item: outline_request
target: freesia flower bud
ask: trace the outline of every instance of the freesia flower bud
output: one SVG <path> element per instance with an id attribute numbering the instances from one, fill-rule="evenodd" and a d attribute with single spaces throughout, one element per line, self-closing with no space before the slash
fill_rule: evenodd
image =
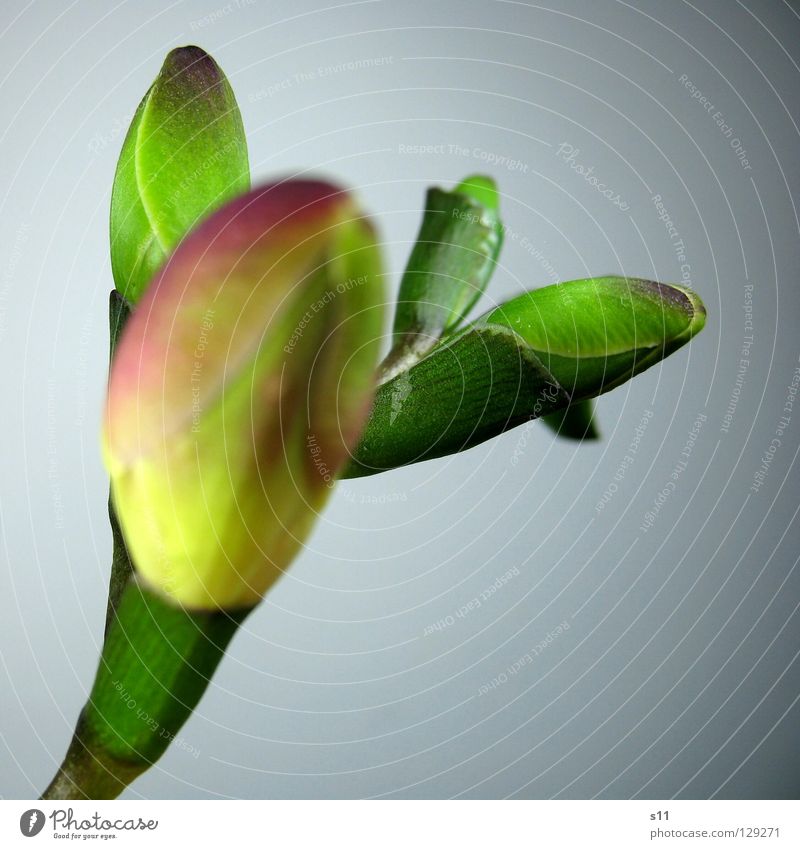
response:
<path id="1" fill-rule="evenodd" d="M 137 302 L 157 270 L 184 235 L 203 218 L 231 198 L 248 191 L 250 183 L 247 148 L 241 116 L 232 89 L 218 64 L 202 48 L 190 46 L 170 51 L 156 79 L 140 103 L 123 144 L 112 192 L 110 227 L 112 272 L 117 290 L 132 303 Z"/>
<path id="2" fill-rule="evenodd" d="M 110 379 L 104 435 L 104 456 L 111 475 L 113 499 L 136 570 L 145 584 L 190 609 L 252 607 L 288 565 L 307 536 L 353 443 L 357 440 L 371 400 L 381 326 L 382 285 L 378 252 L 372 229 L 349 195 L 325 183 L 295 180 L 262 187 L 225 205 L 185 238 L 153 283 L 129 320 L 116 351 Z"/>

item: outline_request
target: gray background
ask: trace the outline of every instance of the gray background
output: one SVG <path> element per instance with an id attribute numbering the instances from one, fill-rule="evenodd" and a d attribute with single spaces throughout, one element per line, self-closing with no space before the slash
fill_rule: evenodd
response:
<path id="1" fill-rule="evenodd" d="M 156 2 L 81 2 L 4 2 L 0 36 L 0 376 L 2 382 L 0 792 L 5 797 L 34 797 L 53 775 L 94 674 L 104 610 L 111 541 L 105 516 L 106 480 L 96 439 L 106 370 L 107 220 L 112 175 L 127 122 L 170 47 L 198 42 L 224 66 L 241 103 L 255 177 L 315 170 L 355 187 L 380 227 L 394 287 L 415 234 L 425 187 L 484 170 L 498 179 L 509 237 L 485 307 L 525 288 L 601 273 L 633 274 L 680 282 L 681 264 L 652 198 L 659 193 L 684 243 L 690 281 L 709 307 L 708 327 L 689 347 L 598 403 L 603 441 L 581 447 L 559 441 L 537 422 L 465 454 L 340 486 L 306 550 L 241 632 L 178 744 L 126 794 L 130 797 L 798 797 L 799 651 L 796 474 L 800 413 L 798 400 L 758 493 L 750 488 L 774 437 L 798 360 L 800 6 L 795 2 L 554 0 L 540 5 L 511 2 Z M 706 415 L 687 465 L 646 533 L 641 522 L 669 480 L 699 414 Z M 556 154 L 562 142 L 580 150 L 576 160 L 621 195 L 629 210 L 613 205 Z M 653 411 L 636 454 L 604 509 L 597 510 L 645 413 Z M 744 168 L 726 133 L 680 81 L 683 73 L 707 97 L 747 154 Z M 753 284 L 753 351 L 737 385 L 748 284 Z M 512 576 L 465 617 L 456 614 L 509 570 Z M 409 154 L 403 145 L 458 145 L 426 156 Z M 550 635 L 534 662 L 516 663 Z M 509 159 L 489 167 L 487 154 Z"/>

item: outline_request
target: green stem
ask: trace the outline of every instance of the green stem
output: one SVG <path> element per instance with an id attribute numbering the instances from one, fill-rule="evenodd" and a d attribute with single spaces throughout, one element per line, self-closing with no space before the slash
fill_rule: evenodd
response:
<path id="1" fill-rule="evenodd" d="M 105 634 L 107 634 L 116 612 L 120 597 L 133 573 L 133 567 L 110 494 L 109 493 L 108 510 L 112 534 L 112 558 L 105 628 Z M 131 313 L 132 308 L 128 301 L 115 290 L 111 290 L 109 301 L 109 324 L 110 340 L 109 361 L 113 360 L 114 353 L 121 333 Z"/>
<path id="2" fill-rule="evenodd" d="M 46 799 L 114 798 L 161 756 L 199 702 L 233 635 L 250 610 L 195 612 L 174 606 L 131 578 L 118 601 L 116 616 L 112 619 L 90 696 L 80 715 L 72 742 L 57 774 L 41 798 Z"/>

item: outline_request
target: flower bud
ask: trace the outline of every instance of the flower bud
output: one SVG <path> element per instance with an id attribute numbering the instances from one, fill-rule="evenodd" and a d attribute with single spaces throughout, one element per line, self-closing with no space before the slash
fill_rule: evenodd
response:
<path id="1" fill-rule="evenodd" d="M 370 418 L 343 477 L 358 477 L 467 449 L 531 419 L 542 417 L 610 390 L 677 350 L 704 327 L 706 311 L 697 294 L 680 287 L 618 276 L 574 281 L 535 290 L 509 301 L 443 341 L 415 366 L 379 387 Z"/>
<path id="2" fill-rule="evenodd" d="M 218 64 L 202 49 L 190 46 L 170 51 L 156 79 L 140 103 L 123 144 L 112 191 L 110 226 L 112 272 L 117 290 L 132 303 L 137 302 L 157 270 L 184 235 L 204 217 L 231 198 L 248 191 L 250 183 L 247 148 L 241 116 L 232 89 Z"/>
<path id="3" fill-rule="evenodd" d="M 347 194 L 322 182 L 293 180 L 260 188 L 225 205 L 183 240 L 128 321 L 117 349 L 110 376 L 103 453 L 111 475 L 113 499 L 136 570 L 145 584 L 192 610 L 253 606 L 287 566 L 307 536 L 352 445 L 356 442 L 371 401 L 381 325 L 382 285 L 378 252 L 372 229 Z"/>

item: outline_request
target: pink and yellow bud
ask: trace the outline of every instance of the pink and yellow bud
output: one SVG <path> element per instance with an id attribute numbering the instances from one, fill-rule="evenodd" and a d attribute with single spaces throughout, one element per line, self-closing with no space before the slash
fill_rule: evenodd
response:
<path id="1" fill-rule="evenodd" d="M 263 187 L 234 200 L 211 216 L 183 241 L 154 280 L 129 321 L 116 352 L 109 385 L 103 444 L 115 504 L 137 572 L 143 581 L 183 606 L 197 610 L 253 606 L 288 566 L 309 533 L 360 432 L 371 403 L 381 327 L 382 287 L 379 256 L 372 229 L 349 195 L 326 183 L 294 180 Z"/>

